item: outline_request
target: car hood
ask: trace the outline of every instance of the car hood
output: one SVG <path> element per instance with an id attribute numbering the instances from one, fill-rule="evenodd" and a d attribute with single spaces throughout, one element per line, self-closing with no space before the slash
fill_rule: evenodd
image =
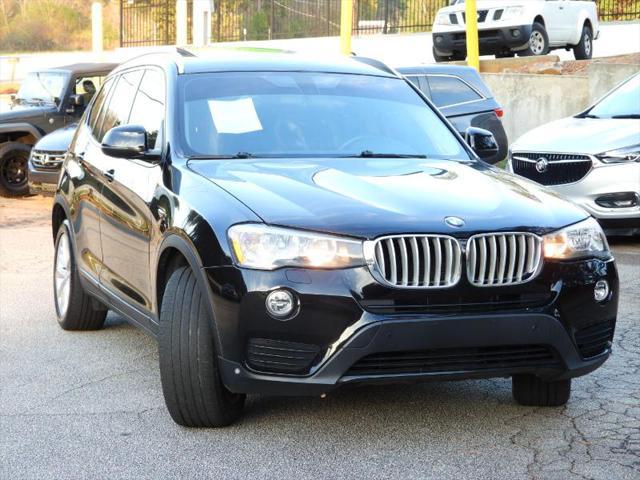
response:
<path id="1" fill-rule="evenodd" d="M 477 9 L 482 10 L 494 8 L 499 8 L 518 5 L 523 5 L 524 2 L 516 0 L 511 1 L 499 0 L 481 0 L 477 2 Z M 466 4 L 462 3 L 441 8 L 438 12 L 448 13 L 465 11 L 465 5 Z"/>
<path id="2" fill-rule="evenodd" d="M 51 111 L 55 111 L 56 107 L 52 105 L 14 104 L 0 102 L 0 123 L 5 123 L 14 119 L 19 119 L 42 114 Z"/>
<path id="3" fill-rule="evenodd" d="M 77 128 L 77 123 L 74 123 L 50 133 L 37 142 L 33 149 L 42 150 L 53 152 L 66 152 L 72 140 Z"/>
<path id="4" fill-rule="evenodd" d="M 546 124 L 531 131 L 521 137 L 512 145 L 511 150 L 516 151 L 589 154 L 593 155 L 616 149 L 640 144 L 640 120 L 634 119 L 596 119 L 571 117 Z"/>
<path id="5" fill-rule="evenodd" d="M 383 234 L 432 232 L 454 234 L 464 232 L 525 230 L 541 234 L 580 221 L 588 216 L 581 208 L 530 182 L 482 163 L 407 159 L 280 159 L 254 160 L 197 160 L 189 162 L 189 168 L 212 181 L 250 208 L 266 223 L 373 239 Z M 443 221 L 448 216 L 460 217 L 466 222 L 464 227 L 454 230 Z"/>

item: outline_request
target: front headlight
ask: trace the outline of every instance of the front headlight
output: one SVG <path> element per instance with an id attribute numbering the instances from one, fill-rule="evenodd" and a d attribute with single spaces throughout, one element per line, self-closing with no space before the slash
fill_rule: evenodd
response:
<path id="1" fill-rule="evenodd" d="M 623 148 L 607 152 L 597 155 L 596 156 L 599 160 L 605 163 L 611 163 L 640 162 L 640 145 L 637 145 L 629 147 Z"/>
<path id="2" fill-rule="evenodd" d="M 451 19 L 450 18 L 450 14 L 443 13 L 439 13 L 436 17 L 436 19 L 434 23 L 436 25 L 452 25 Z"/>
<path id="3" fill-rule="evenodd" d="M 609 258 L 611 255 L 606 237 L 597 221 L 593 217 L 586 220 L 547 235 L 543 239 L 544 257 L 550 259 L 573 259 L 587 257 Z"/>
<path id="4" fill-rule="evenodd" d="M 507 7 L 504 12 L 501 18 L 503 20 L 511 20 L 520 17 L 523 13 L 524 10 L 522 6 L 514 6 L 510 7 Z"/>
<path id="5" fill-rule="evenodd" d="M 236 262 L 240 266 L 248 268 L 263 270 L 273 270 L 283 267 L 319 268 L 331 269 L 352 267 L 364 265 L 363 250 L 362 242 L 330 235 L 319 234 L 259 224 L 240 224 L 231 227 L 228 232 L 229 239 Z"/>

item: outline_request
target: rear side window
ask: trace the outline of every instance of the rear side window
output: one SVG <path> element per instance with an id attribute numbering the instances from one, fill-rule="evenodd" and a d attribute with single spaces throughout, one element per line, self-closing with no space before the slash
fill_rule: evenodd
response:
<path id="1" fill-rule="evenodd" d="M 143 125 L 147 133 L 148 148 L 154 150 L 161 147 L 161 138 L 158 137 L 164 120 L 165 112 L 165 83 L 163 74 L 159 71 L 150 69 L 145 72 L 133 105 L 130 117 L 128 123 Z"/>
<path id="2" fill-rule="evenodd" d="M 448 76 L 435 76 L 429 75 L 428 80 L 431 93 L 431 97 L 434 103 L 438 107 L 444 107 L 472 101 L 480 100 L 484 97 L 480 95 L 468 85 L 456 77 Z"/>
<path id="3" fill-rule="evenodd" d="M 138 70 L 121 75 L 114 88 L 107 107 L 104 111 L 104 115 L 101 114 L 101 125 L 96 135 L 96 139 L 101 142 L 105 134 L 111 129 L 117 126 L 124 125 L 128 123 L 131 107 L 142 75 L 142 71 Z"/>
<path id="4" fill-rule="evenodd" d="M 88 116 L 87 123 L 92 131 L 94 128 L 101 109 L 108 95 L 108 93 L 113 83 L 112 79 L 108 79 L 104 84 L 91 108 Z"/>

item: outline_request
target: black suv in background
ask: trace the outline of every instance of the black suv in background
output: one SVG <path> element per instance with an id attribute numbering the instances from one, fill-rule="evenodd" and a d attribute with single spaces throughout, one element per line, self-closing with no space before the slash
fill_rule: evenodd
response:
<path id="1" fill-rule="evenodd" d="M 32 146 L 42 137 L 53 131 L 78 121 L 88 104 L 106 76 L 118 64 L 104 63 L 88 63 L 71 65 L 31 72 L 22 83 L 18 92 L 13 98 L 8 110 L 0 112 L 0 196 L 16 196 L 28 194 L 28 168 L 27 164 Z"/>
<path id="2" fill-rule="evenodd" d="M 403 67 L 396 69 L 413 83 L 428 98 L 433 102 L 454 126 L 463 137 L 469 127 L 478 127 L 492 132 L 499 146 L 498 153 L 482 159 L 489 163 L 495 164 L 507 158 L 509 146 L 508 139 L 501 120 L 504 113 L 503 109 L 495 99 L 490 89 L 483 81 L 480 75 L 474 68 L 462 66 L 446 65 L 423 65 L 419 66 Z"/>
<path id="3" fill-rule="evenodd" d="M 80 122 L 64 163 L 51 215 L 55 241 L 54 295 L 57 320 L 64 330 L 100 329 L 110 308 L 158 338 L 161 384 L 168 409 L 175 422 L 189 426 L 223 426 L 240 417 L 246 394 L 321 395 L 343 385 L 489 377 L 512 377 L 514 398 L 524 405 L 557 406 L 568 401 L 572 378 L 589 373 L 604 363 L 610 353 L 617 312 L 618 282 L 616 266 L 600 226 L 580 208 L 523 179 L 482 162 L 433 105 L 408 80 L 378 62 L 348 57 L 315 61 L 293 55 L 229 53 L 210 58 L 143 56 L 122 65 L 110 75 Z M 496 144 L 489 131 L 472 127 L 465 133 L 478 154 L 495 153 Z"/>

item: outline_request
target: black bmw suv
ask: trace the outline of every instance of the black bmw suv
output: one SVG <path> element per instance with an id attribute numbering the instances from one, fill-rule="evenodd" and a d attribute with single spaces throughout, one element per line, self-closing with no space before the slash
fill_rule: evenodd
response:
<path id="1" fill-rule="evenodd" d="M 609 357 L 617 312 L 618 282 L 616 267 L 600 227 L 584 211 L 547 190 L 484 163 L 416 86 L 383 65 L 367 59 L 310 60 L 291 55 L 235 53 L 208 58 L 145 56 L 122 65 L 109 76 L 82 118 L 64 164 L 52 214 L 55 249 L 54 283 L 57 317 L 62 328 L 72 330 L 99 329 L 109 308 L 158 338 L 162 386 L 169 412 L 177 423 L 189 426 L 223 426 L 240 417 L 246 394 L 322 395 L 342 385 L 489 377 L 512 377 L 514 399 L 524 405 L 559 406 L 569 399 L 571 379 L 597 369 Z M 497 148 L 489 132 L 472 128 L 467 134 L 470 144 L 483 155 Z"/>

